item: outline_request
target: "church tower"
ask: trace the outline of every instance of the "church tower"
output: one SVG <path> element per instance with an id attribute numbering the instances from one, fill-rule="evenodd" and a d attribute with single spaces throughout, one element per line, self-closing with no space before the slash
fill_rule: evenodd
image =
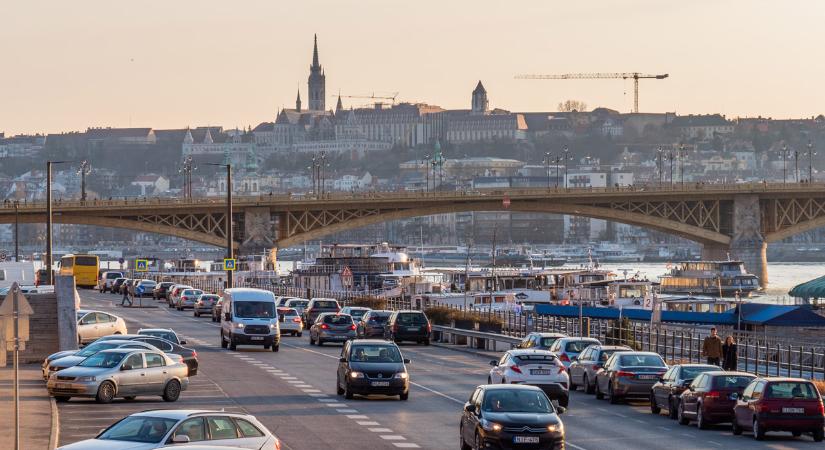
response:
<path id="1" fill-rule="evenodd" d="M 319 62 L 318 48 L 317 43 L 317 35 L 314 36 L 314 45 L 312 65 L 310 67 L 310 74 L 308 80 L 309 102 L 309 111 L 325 111 L 325 75 L 322 67 Z"/>
<path id="2" fill-rule="evenodd" d="M 478 83 L 472 94 L 472 114 L 477 115 L 481 115 L 489 113 L 489 105 L 487 96 L 487 92 L 483 85 L 480 79 Z"/>
<path id="3" fill-rule="evenodd" d="M 300 90 L 298 90 L 296 102 L 296 106 L 295 108 L 297 112 L 301 112 L 301 106 L 302 104 L 300 96 Z"/>

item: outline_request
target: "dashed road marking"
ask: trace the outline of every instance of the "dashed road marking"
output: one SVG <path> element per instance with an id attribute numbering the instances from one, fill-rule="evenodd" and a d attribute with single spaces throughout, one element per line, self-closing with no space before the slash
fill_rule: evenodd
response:
<path id="1" fill-rule="evenodd" d="M 407 439 L 402 436 L 398 435 L 380 435 L 379 437 L 385 440 L 393 440 L 398 441 L 405 440 Z"/>
<path id="2" fill-rule="evenodd" d="M 400 448 L 420 448 L 420 446 L 414 443 L 406 442 L 393 442 L 393 445 Z"/>
<path id="3" fill-rule="evenodd" d="M 368 428 L 369 431 L 376 433 L 392 433 L 392 429 L 386 428 Z"/>
<path id="4" fill-rule="evenodd" d="M 373 421 L 356 421 L 357 424 L 363 426 L 377 426 L 381 425 L 377 422 Z"/>

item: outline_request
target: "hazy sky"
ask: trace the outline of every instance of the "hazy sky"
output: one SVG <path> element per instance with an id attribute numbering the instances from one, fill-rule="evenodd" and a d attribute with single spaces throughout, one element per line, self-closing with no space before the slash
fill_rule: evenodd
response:
<path id="1" fill-rule="evenodd" d="M 306 86 L 313 34 L 318 32 L 321 61 L 327 73 L 327 106 L 333 108 L 338 90 L 345 94 L 400 92 L 401 100 L 427 102 L 449 108 L 469 108 L 471 91 L 480 78 L 488 90 L 491 106 L 517 111 L 549 111 L 566 98 L 628 112 L 632 106 L 632 82 L 619 80 L 543 81 L 514 80 L 516 73 L 623 72 L 670 73 L 669 80 L 641 82 L 641 111 L 674 111 L 681 114 L 719 112 L 732 116 L 804 117 L 825 112 L 825 1 L 725 0 L 610 0 L 588 1 L 528 0 L 524 1 L 440 0 L 391 1 L 387 0 L 135 1 L 120 0 L 70 1 L 5 1 L 0 36 L 0 130 L 9 133 L 82 130 L 90 126 L 145 126 L 167 128 L 203 125 L 246 126 L 273 119 L 279 106 L 293 107 L 298 86 L 307 105 Z M 364 105 L 368 100 L 345 101 L 345 105 Z"/>

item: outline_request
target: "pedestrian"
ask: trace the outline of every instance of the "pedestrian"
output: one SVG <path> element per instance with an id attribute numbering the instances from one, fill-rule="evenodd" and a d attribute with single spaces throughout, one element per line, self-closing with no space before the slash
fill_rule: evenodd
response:
<path id="1" fill-rule="evenodd" d="M 717 329 L 713 327 L 710 335 L 703 340 L 702 353 L 707 359 L 707 364 L 720 366 L 720 359 L 722 356 L 722 341 L 717 333 Z"/>
<path id="2" fill-rule="evenodd" d="M 131 307 L 133 303 L 130 297 L 130 293 L 127 285 L 122 287 L 123 291 L 123 295 L 121 303 L 121 306 L 129 306 Z M 128 305 L 125 304 L 128 302 Z"/>
<path id="3" fill-rule="evenodd" d="M 722 347 L 723 363 L 723 369 L 729 371 L 737 371 L 738 353 L 737 345 L 733 336 L 728 334 Z"/>

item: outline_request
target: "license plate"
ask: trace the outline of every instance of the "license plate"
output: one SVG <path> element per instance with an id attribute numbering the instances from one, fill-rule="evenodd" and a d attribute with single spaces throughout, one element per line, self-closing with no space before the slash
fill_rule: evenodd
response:
<path id="1" fill-rule="evenodd" d="M 551 371 L 546 369 L 531 369 L 530 372 L 531 375 L 550 375 L 551 373 Z"/>
<path id="2" fill-rule="evenodd" d="M 407 330 L 410 331 L 419 331 L 419 327 L 408 327 Z"/>
<path id="3" fill-rule="evenodd" d="M 802 414 L 804 413 L 804 408 L 783 407 L 782 410 L 783 413 Z"/>
<path id="4" fill-rule="evenodd" d="M 637 377 L 638 379 L 647 380 L 653 380 L 658 378 L 658 375 L 638 375 Z"/>
<path id="5" fill-rule="evenodd" d="M 71 384 L 69 383 L 56 383 L 55 386 L 55 388 L 60 389 L 67 389 L 71 388 Z"/>
<path id="6" fill-rule="evenodd" d="M 389 381 L 373 381 L 372 383 L 371 381 L 371 386 L 380 387 L 387 387 L 391 384 L 390 383 Z"/>
<path id="7" fill-rule="evenodd" d="M 521 443 L 536 444 L 540 442 L 540 437 L 538 436 L 514 436 L 513 441 L 515 443 Z"/>
<path id="8" fill-rule="evenodd" d="M 250 340 L 257 341 L 261 340 L 260 341 L 264 340 L 264 337 L 260 336 L 252 336 Z"/>

